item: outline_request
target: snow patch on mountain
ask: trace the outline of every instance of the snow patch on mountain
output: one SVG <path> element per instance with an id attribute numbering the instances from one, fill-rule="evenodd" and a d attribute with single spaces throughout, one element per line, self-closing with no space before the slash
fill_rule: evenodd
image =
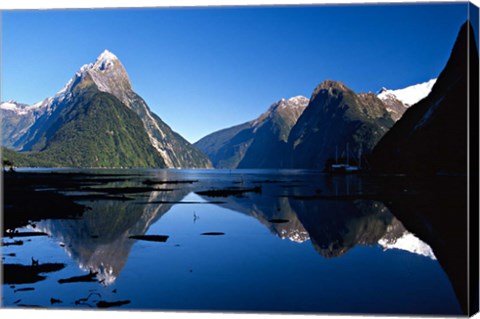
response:
<path id="1" fill-rule="evenodd" d="M 411 233 L 406 230 L 402 235 L 402 236 L 393 240 L 384 238 L 380 239 L 378 243 L 384 250 L 393 249 L 398 249 L 406 251 L 423 256 L 428 257 L 433 260 L 437 260 L 430 246 L 425 243 Z"/>
<path id="2" fill-rule="evenodd" d="M 304 108 L 308 105 L 309 101 L 309 99 L 303 96 L 294 96 L 296 97 L 292 97 L 287 100 L 286 99 L 282 99 L 280 102 L 280 106 L 282 109 L 289 108 Z"/>
<path id="3" fill-rule="evenodd" d="M 383 101 L 395 98 L 403 103 L 407 107 L 411 106 L 415 104 L 427 96 L 430 92 L 437 79 L 431 79 L 429 81 L 404 88 L 395 90 L 391 90 L 384 88 L 381 89 L 377 95 Z"/>
<path id="4" fill-rule="evenodd" d="M 296 229 L 290 230 L 282 229 L 279 234 L 282 240 L 287 239 L 293 242 L 298 243 L 302 243 L 308 240 L 310 240 L 310 237 L 307 231 L 303 230 Z"/>
<path id="5" fill-rule="evenodd" d="M 9 101 L 10 102 L 4 102 L 0 104 L 0 109 L 6 110 L 15 111 L 18 109 L 16 104 Z"/>
<path id="6" fill-rule="evenodd" d="M 104 50 L 99 56 L 96 61 L 95 65 L 98 69 L 103 71 L 113 67 L 115 61 L 118 61 L 118 59 L 116 55 L 115 55 L 111 52 L 107 50 Z"/>
<path id="7" fill-rule="evenodd" d="M 61 90 L 57 92 L 55 96 L 62 97 L 64 97 L 70 90 L 73 83 L 74 77 L 67 82 L 67 83 Z"/>
<path id="8" fill-rule="evenodd" d="M 288 99 L 288 101 L 293 103 L 294 106 L 301 106 L 305 107 L 308 105 L 309 101 L 309 99 L 303 96 L 296 96 Z"/>
<path id="9" fill-rule="evenodd" d="M 303 96 L 297 96 L 287 99 L 283 98 L 280 100 L 272 104 L 267 111 L 258 117 L 258 118 L 251 122 L 253 127 L 255 127 L 255 131 L 261 126 L 263 125 L 267 118 L 271 118 L 278 112 L 282 112 L 283 114 L 290 113 L 295 113 L 296 119 L 300 115 L 307 106 L 309 102 L 309 99 Z"/>
<path id="10" fill-rule="evenodd" d="M 39 102 L 32 105 L 22 104 L 12 100 L 4 102 L 0 102 L 0 110 L 8 111 L 12 112 L 17 115 L 22 116 L 33 113 L 35 111 L 41 111 L 39 110 L 45 107 L 45 105 L 44 101 Z"/>

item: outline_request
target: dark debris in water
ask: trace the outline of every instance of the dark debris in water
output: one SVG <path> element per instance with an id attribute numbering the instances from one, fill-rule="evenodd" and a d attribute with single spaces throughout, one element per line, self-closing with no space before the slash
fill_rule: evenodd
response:
<path id="1" fill-rule="evenodd" d="M 169 237 L 170 236 L 164 235 L 136 235 L 132 236 L 129 236 L 130 239 L 143 240 L 147 241 L 162 242 L 166 242 Z"/>
<path id="2" fill-rule="evenodd" d="M 38 305 L 21 304 L 20 304 L 16 305 L 19 307 L 30 308 L 45 308 L 45 307 Z"/>
<path id="3" fill-rule="evenodd" d="M 8 236 L 7 230 L 11 230 L 25 226 L 38 220 L 58 218 L 62 219 L 79 217 L 84 211 L 84 207 L 74 202 L 70 199 L 58 192 L 58 188 L 64 190 L 67 188 L 79 189 L 80 185 L 78 181 L 73 181 L 65 174 L 18 173 L 7 173 L 3 175 L 4 205 L 4 227 L 3 236 Z"/>
<path id="4" fill-rule="evenodd" d="M 33 265 L 11 264 L 4 264 L 3 266 L 4 284 L 20 284 L 35 283 L 39 281 L 43 280 L 47 277 L 39 275 L 41 273 L 55 272 L 60 270 L 64 268 L 66 264 L 58 263 L 47 263 L 43 264 Z"/>
<path id="5" fill-rule="evenodd" d="M 100 192 L 105 193 L 116 195 L 119 194 L 126 194 L 145 193 L 155 191 L 164 191 L 164 189 L 159 189 L 152 187 L 90 187 L 86 188 L 82 188 L 82 191 Z"/>
<path id="6" fill-rule="evenodd" d="M 88 194 L 74 195 L 66 195 L 69 199 L 77 201 L 94 201 L 99 200 L 118 201 L 129 201 L 134 199 L 134 198 L 123 195 L 119 196 L 115 196 L 104 194 L 90 194 L 86 193 Z"/>
<path id="7" fill-rule="evenodd" d="M 91 307 L 93 306 L 89 303 L 93 301 L 89 299 L 93 296 L 97 296 L 95 297 L 101 298 L 101 296 L 100 294 L 95 292 L 91 292 L 88 296 L 84 298 L 80 298 L 76 300 L 75 300 L 74 304 L 77 305 L 86 305 L 90 307 Z"/>
<path id="8" fill-rule="evenodd" d="M 44 236 L 48 236 L 48 234 L 43 232 L 10 232 L 6 234 L 5 237 L 12 238 L 21 237 L 25 237 Z"/>
<path id="9" fill-rule="evenodd" d="M 225 233 L 221 232 L 204 232 L 206 233 L 202 233 L 201 235 L 212 236 L 218 236 L 225 235 Z"/>
<path id="10" fill-rule="evenodd" d="M 262 189 L 261 185 L 256 187 L 250 188 L 239 188 L 241 187 L 235 188 L 234 187 L 223 189 L 212 189 L 204 191 L 200 191 L 194 192 L 198 195 L 210 197 L 221 197 L 236 196 L 240 196 L 246 193 L 262 193 Z"/>
<path id="11" fill-rule="evenodd" d="M 16 246 L 20 246 L 24 244 L 24 242 L 20 240 L 14 240 L 16 241 L 6 242 L 2 241 L 1 244 L 1 245 L 5 247 L 7 246 L 11 246 L 15 245 Z"/>
<path id="12" fill-rule="evenodd" d="M 21 292 L 29 291 L 33 291 L 36 289 L 32 287 L 26 287 L 24 288 L 19 288 L 14 290 L 14 293 Z"/>
<path id="13" fill-rule="evenodd" d="M 52 298 L 54 297 L 50 298 L 50 303 L 51 305 L 59 303 L 63 303 L 62 302 L 60 299 Z"/>
<path id="14" fill-rule="evenodd" d="M 100 300 L 102 301 L 97 302 L 96 306 L 99 308 L 104 308 L 117 307 L 131 303 L 131 301 L 130 300 L 116 301 L 111 302 Z"/>
<path id="15" fill-rule="evenodd" d="M 70 278 L 60 279 L 57 281 L 61 284 L 67 283 L 86 282 L 96 282 L 97 280 L 96 278 L 97 272 L 90 272 L 90 273 L 86 275 L 70 277 Z"/>

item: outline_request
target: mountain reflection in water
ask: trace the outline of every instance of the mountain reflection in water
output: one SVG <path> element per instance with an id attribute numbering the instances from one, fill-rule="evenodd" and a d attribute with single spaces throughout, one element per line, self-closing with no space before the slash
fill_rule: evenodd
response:
<path id="1" fill-rule="evenodd" d="M 279 253 L 276 258 L 289 255 L 284 249 L 308 246 L 313 247 L 319 259 L 333 261 L 353 254 L 351 260 L 365 263 L 370 253 L 358 259 L 357 254 L 365 252 L 353 248 L 364 247 L 378 251 L 403 251 L 435 262 L 437 253 L 423 240 L 432 234 L 418 236 L 405 228 L 403 222 L 393 214 L 399 210 L 401 218 L 415 206 L 413 201 L 399 209 L 397 205 L 407 192 L 401 187 L 380 184 L 376 181 L 356 176 L 331 177 L 309 172 L 270 172 L 256 171 L 220 172 L 194 171 L 144 172 L 144 173 L 96 187 L 59 190 L 87 208 L 81 217 L 74 219 L 44 219 L 26 227 L 30 230 L 44 232 L 50 235 L 82 270 L 96 273 L 96 278 L 104 287 L 115 286 L 124 271 L 130 271 L 139 255 L 135 248 L 161 247 L 159 251 L 138 264 L 159 263 L 167 270 L 170 262 L 175 269 L 176 256 L 185 245 L 185 249 L 208 244 L 211 250 L 222 249 L 223 242 L 228 245 L 251 240 L 271 242 L 271 237 L 249 237 L 249 230 L 240 225 L 226 224 L 221 221 L 228 216 L 240 215 L 252 220 L 275 236 L 293 244 L 286 246 L 272 243 Z M 388 312 L 386 305 L 340 309 L 309 305 L 314 301 L 304 304 L 307 311 L 321 311 L 350 312 L 360 308 L 374 312 Z M 167 243 L 143 243 L 139 246 L 135 245 L 138 241 L 129 237 L 152 234 L 169 236 Z M 222 189 L 236 190 L 232 196 L 214 197 L 195 195 L 205 191 Z M 455 270 L 448 262 L 452 257 L 445 257 L 445 249 L 440 248 L 442 266 L 447 259 L 446 273 L 451 277 Z M 463 282 L 457 279 L 452 282 L 463 309 L 462 294 Z M 209 265 L 211 258 L 185 255 L 186 259 Z M 164 275 L 152 273 L 151 283 L 166 284 Z M 107 192 L 117 198 L 98 198 L 78 195 L 98 195 Z M 115 194 L 114 189 L 129 189 L 128 195 L 121 197 Z M 233 303 L 237 306 L 225 305 L 225 309 L 243 310 L 241 303 Z M 215 238 L 199 235 L 208 233 L 223 234 Z M 428 307 L 418 313 L 438 313 Z M 189 180 L 193 182 L 161 183 L 166 180 L 173 181 Z M 415 231 L 422 231 L 422 223 L 416 223 Z M 251 259 L 244 261 L 254 267 L 257 261 Z M 273 312 L 277 310 L 273 304 L 264 308 Z M 195 230 L 195 223 L 205 228 L 208 222 L 209 228 Z M 407 305 L 405 313 L 412 313 L 413 306 Z M 217 222 L 212 216 L 210 211 L 218 212 Z M 151 191 L 145 188 L 145 180 L 152 186 Z M 212 310 L 223 310 L 222 303 Z M 189 285 L 186 277 L 179 279 Z M 327 274 L 321 275 L 336 276 L 340 274 Z M 411 218 L 407 218 L 408 223 L 412 224 Z M 463 266 L 459 262 L 457 270 Z M 356 289 L 353 281 L 351 289 Z M 447 310 L 452 314 L 457 310 Z M 239 236 L 242 232 L 248 237 Z M 178 248 L 174 251 L 167 247 Z M 149 270 L 135 269 L 140 272 Z M 133 299 L 131 306 L 136 307 Z M 245 310 L 255 310 L 249 307 Z M 261 190 L 241 192 L 247 190 Z"/>
<path id="2" fill-rule="evenodd" d="M 36 224 L 36 230 L 46 232 L 62 245 L 69 256 L 78 264 L 81 269 L 97 273 L 98 280 L 105 285 L 109 285 L 113 283 L 121 271 L 127 261 L 130 250 L 135 241 L 128 237 L 140 234 L 145 234 L 149 227 L 160 219 L 171 208 L 172 204 L 139 205 L 140 202 L 145 202 L 145 198 L 141 197 L 131 201 L 110 201 L 106 200 L 94 201 L 79 201 L 90 208 L 81 219 L 54 219 L 41 221 Z M 148 196 L 147 202 L 160 201 L 167 201 L 172 202 L 179 201 L 185 196 L 186 192 L 182 191 L 171 192 L 153 191 Z"/>
<path id="3" fill-rule="evenodd" d="M 310 240 L 317 251 L 321 256 L 328 258 L 341 256 L 357 245 L 373 245 L 378 244 L 385 249 L 399 249 L 436 259 L 430 247 L 405 229 L 401 222 L 395 218 L 383 203 L 370 200 L 356 200 L 351 202 L 335 201 L 308 200 L 304 201 L 280 197 L 274 199 L 257 195 L 252 195 L 247 198 L 240 198 L 230 197 L 220 206 L 254 217 L 264 225 L 274 234 L 283 239 L 288 239 L 294 242 L 301 243 Z M 269 222 L 276 219 L 287 221 L 281 223 Z"/>

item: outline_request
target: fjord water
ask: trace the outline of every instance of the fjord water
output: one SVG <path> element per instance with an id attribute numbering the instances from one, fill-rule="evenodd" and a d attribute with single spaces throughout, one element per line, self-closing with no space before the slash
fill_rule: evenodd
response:
<path id="1" fill-rule="evenodd" d="M 375 200 L 373 195 L 387 186 L 362 176 L 330 176 L 314 171 L 282 170 L 183 170 L 59 171 L 68 180 L 73 172 L 78 179 L 83 177 L 80 173 L 97 174 L 102 184 L 74 189 L 55 189 L 87 208 L 81 217 L 64 219 L 58 218 L 35 221 L 17 231 L 46 232 L 49 236 L 25 237 L 22 245 L 3 246 L 3 264 L 20 264 L 30 266 L 33 260 L 39 263 L 58 263 L 66 265 L 61 270 L 39 274 L 45 278 L 27 283 L 8 284 L 8 277 L 2 287 L 2 303 L 4 307 L 39 306 L 58 308 L 80 308 L 99 307 L 99 300 L 121 309 L 271 312 L 455 314 L 462 314 L 462 307 L 457 298 L 455 288 L 431 247 L 418 237 L 429 239 L 428 235 L 412 233 L 388 207 L 389 201 Z M 168 235 L 165 242 L 149 241 L 129 238 L 140 235 Z M 64 280 L 90 274 L 97 274 L 92 281 L 69 282 Z M 45 170 L 37 173 L 48 175 L 51 171 Z M 108 192 L 110 196 L 94 196 Z M 4 244 L 13 241 L 4 237 Z M 118 195 L 121 191 L 138 189 Z"/>

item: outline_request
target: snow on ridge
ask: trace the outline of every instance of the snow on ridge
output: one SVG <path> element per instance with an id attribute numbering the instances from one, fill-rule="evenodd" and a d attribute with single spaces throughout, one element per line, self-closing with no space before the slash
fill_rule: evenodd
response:
<path id="1" fill-rule="evenodd" d="M 309 104 L 309 99 L 303 96 L 299 95 L 300 96 L 295 96 L 288 99 L 282 98 L 270 105 L 267 111 L 263 113 L 257 118 L 254 120 L 250 121 L 251 125 L 256 128 L 254 132 L 260 127 L 267 118 L 271 118 L 277 110 L 283 110 L 287 108 L 297 110 L 300 108 L 304 108 Z"/>
<path id="2" fill-rule="evenodd" d="M 395 99 L 396 97 L 396 96 L 393 92 L 393 90 L 389 90 L 385 88 L 382 88 L 377 95 L 378 98 L 382 100 Z"/>
<path id="3" fill-rule="evenodd" d="M 395 90 L 390 90 L 383 88 L 380 91 L 377 95 L 377 97 L 384 101 L 386 100 L 395 98 L 399 100 L 408 107 L 415 104 L 427 96 L 430 92 L 437 79 L 432 79 L 428 81 L 423 83 L 422 83 Z"/>
<path id="4" fill-rule="evenodd" d="M 97 61 L 111 61 L 118 60 L 117 56 L 108 50 L 106 49 L 98 56 Z"/>
<path id="5" fill-rule="evenodd" d="M 77 71 L 75 76 L 80 77 L 87 72 L 91 70 L 102 71 L 108 70 L 113 64 L 115 61 L 119 61 L 118 57 L 114 54 L 108 50 L 104 50 L 96 59 L 94 63 L 89 63 L 82 65 L 78 71 Z M 68 88 L 69 84 L 72 84 L 69 82 L 73 81 L 73 77 L 67 84 L 64 88 Z"/>
<path id="6" fill-rule="evenodd" d="M 114 66 L 115 62 L 119 61 L 116 55 L 107 50 L 104 50 L 97 58 L 95 62 L 91 68 L 101 72 L 107 71 Z"/>
<path id="7" fill-rule="evenodd" d="M 7 102 L 2 102 L 0 105 L 0 109 L 13 111 L 17 111 L 19 109 L 17 105 L 18 104 L 13 103 L 13 101 L 9 101 Z"/>
<path id="8" fill-rule="evenodd" d="M 28 108 L 32 110 L 34 109 L 38 109 L 42 107 L 43 105 L 43 101 L 40 101 L 36 103 L 28 107 Z"/>
<path id="9" fill-rule="evenodd" d="M 76 72 L 76 76 L 80 76 L 88 70 L 92 68 L 94 64 L 93 63 L 90 63 L 82 65 L 78 71 Z"/>
<path id="10" fill-rule="evenodd" d="M 310 240 L 310 238 L 309 234 L 305 230 L 301 230 L 297 229 L 289 231 L 282 229 L 279 234 L 282 240 L 287 239 L 293 242 L 298 243 L 302 243 L 308 240 Z"/>
<path id="11" fill-rule="evenodd" d="M 298 104 L 300 104 L 304 105 L 308 104 L 309 100 L 309 99 L 303 96 L 299 95 L 297 96 L 295 96 L 288 99 L 288 101 Z"/>
<path id="12" fill-rule="evenodd" d="M 288 106 L 294 108 L 302 107 L 306 107 L 308 105 L 309 101 L 309 99 L 303 96 L 300 95 L 289 98 L 288 100 L 284 99 L 281 100 L 281 108 L 284 109 Z M 286 103 L 284 102 L 288 102 L 288 104 Z"/>
<path id="13" fill-rule="evenodd" d="M 76 75 L 70 79 L 62 89 L 55 94 L 55 98 L 62 100 L 70 91 L 72 87 L 74 80 L 76 77 Z M 35 103 L 38 104 L 40 103 Z"/>
<path id="14" fill-rule="evenodd" d="M 436 257 L 433 252 L 430 246 L 421 240 L 411 233 L 406 230 L 402 235 L 402 236 L 393 241 L 383 238 L 378 241 L 378 243 L 384 250 L 393 249 L 398 249 L 410 252 L 419 255 L 427 257 L 433 260 L 436 260 Z"/>
<path id="15" fill-rule="evenodd" d="M 49 108 L 55 101 L 60 102 L 69 96 L 73 86 L 77 79 L 83 77 L 88 71 L 104 71 L 109 69 L 113 65 L 114 61 L 118 61 L 118 58 L 111 52 L 105 49 L 97 58 L 95 63 L 84 64 L 80 68 L 70 80 L 65 84 L 63 88 L 54 95 L 54 97 L 50 97 L 31 105 L 26 105 L 17 103 L 14 101 L 0 102 L 0 110 L 12 111 L 19 115 L 25 115 L 35 111 L 39 111 L 44 108 Z M 95 78 L 100 90 L 106 92 L 112 93 L 109 89 L 109 83 L 105 83 L 97 76 Z"/>
<path id="16" fill-rule="evenodd" d="M 13 112 L 18 115 L 26 115 L 37 110 L 38 110 L 44 106 L 44 101 L 38 102 L 32 105 L 28 105 L 15 102 L 17 101 L 10 100 L 10 101 L 0 103 L 0 109 L 5 111 L 9 111 Z"/>

